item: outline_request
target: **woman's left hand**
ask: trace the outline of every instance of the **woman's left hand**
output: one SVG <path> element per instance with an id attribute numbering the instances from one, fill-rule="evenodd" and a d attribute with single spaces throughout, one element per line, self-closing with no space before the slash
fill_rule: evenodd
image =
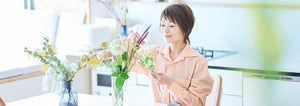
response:
<path id="1" fill-rule="evenodd" d="M 171 85 L 172 83 L 172 81 L 166 74 L 162 73 L 157 73 L 150 71 L 150 76 L 156 84 L 163 85 L 167 85 L 168 89 Z"/>

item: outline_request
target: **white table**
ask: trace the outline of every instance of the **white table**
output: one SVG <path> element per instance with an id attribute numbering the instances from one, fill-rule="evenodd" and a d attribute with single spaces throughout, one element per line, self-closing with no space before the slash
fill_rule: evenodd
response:
<path id="1" fill-rule="evenodd" d="M 7 103 L 5 104 L 8 106 L 58 106 L 59 102 L 59 97 L 57 94 L 47 93 L 49 94 L 45 94 L 28 98 L 20 100 Z M 111 96 L 101 96 L 85 94 L 78 94 L 78 106 L 112 106 L 112 100 Z M 166 104 L 154 103 L 150 103 L 149 105 L 148 103 L 143 106 L 167 106 Z M 126 105 L 126 101 L 124 101 L 124 105 Z M 138 102 L 137 100 L 136 102 Z"/>

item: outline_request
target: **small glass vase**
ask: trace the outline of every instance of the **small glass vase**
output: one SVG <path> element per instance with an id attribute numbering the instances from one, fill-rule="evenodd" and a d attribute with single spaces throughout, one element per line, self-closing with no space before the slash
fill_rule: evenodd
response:
<path id="1" fill-rule="evenodd" d="M 128 35 L 127 30 L 127 25 L 121 25 L 121 33 L 119 34 L 118 39 L 122 39 Z"/>
<path id="2" fill-rule="evenodd" d="M 113 95 L 113 99 L 112 97 L 113 102 L 113 106 L 123 106 L 124 104 L 124 95 L 127 88 L 127 81 L 125 80 L 122 88 L 120 89 L 119 90 L 116 86 L 116 79 L 117 79 L 116 77 L 112 77 L 112 81 Z"/>
<path id="3" fill-rule="evenodd" d="M 59 106 L 78 106 L 78 92 L 72 89 L 72 84 L 71 86 L 72 80 L 71 81 L 67 81 L 63 80 L 64 86 L 64 87 L 61 93 L 60 94 L 60 101 Z"/>

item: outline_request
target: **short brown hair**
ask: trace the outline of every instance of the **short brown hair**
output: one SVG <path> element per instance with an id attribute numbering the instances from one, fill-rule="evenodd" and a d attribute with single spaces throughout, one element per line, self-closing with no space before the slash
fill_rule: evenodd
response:
<path id="1" fill-rule="evenodd" d="M 173 4 L 168 6 L 168 7 L 164 9 L 162 13 L 161 12 L 160 20 L 162 20 L 162 18 L 168 19 L 173 22 L 179 25 L 179 27 L 183 33 L 185 37 L 185 43 L 191 44 L 190 43 L 189 36 L 193 28 L 195 20 L 193 13 L 190 7 L 187 5 L 183 3 L 176 3 L 178 4 Z"/>

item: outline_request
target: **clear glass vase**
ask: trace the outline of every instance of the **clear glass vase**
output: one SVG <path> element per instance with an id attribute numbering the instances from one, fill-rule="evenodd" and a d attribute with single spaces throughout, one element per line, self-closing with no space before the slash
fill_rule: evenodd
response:
<path id="1" fill-rule="evenodd" d="M 63 91 L 60 94 L 60 101 L 59 106 L 78 106 L 78 92 L 72 89 L 72 84 L 71 86 L 72 80 L 70 81 L 64 81 L 66 80 L 63 81 L 64 85 Z"/>
<path id="2" fill-rule="evenodd" d="M 113 102 L 113 106 L 123 106 L 125 102 L 124 101 L 124 96 L 126 95 L 124 95 L 127 88 L 127 81 L 125 80 L 122 88 L 120 89 L 116 87 L 116 79 L 117 79 L 116 77 L 112 77 L 112 81 L 113 95 L 113 99 L 112 97 Z"/>

